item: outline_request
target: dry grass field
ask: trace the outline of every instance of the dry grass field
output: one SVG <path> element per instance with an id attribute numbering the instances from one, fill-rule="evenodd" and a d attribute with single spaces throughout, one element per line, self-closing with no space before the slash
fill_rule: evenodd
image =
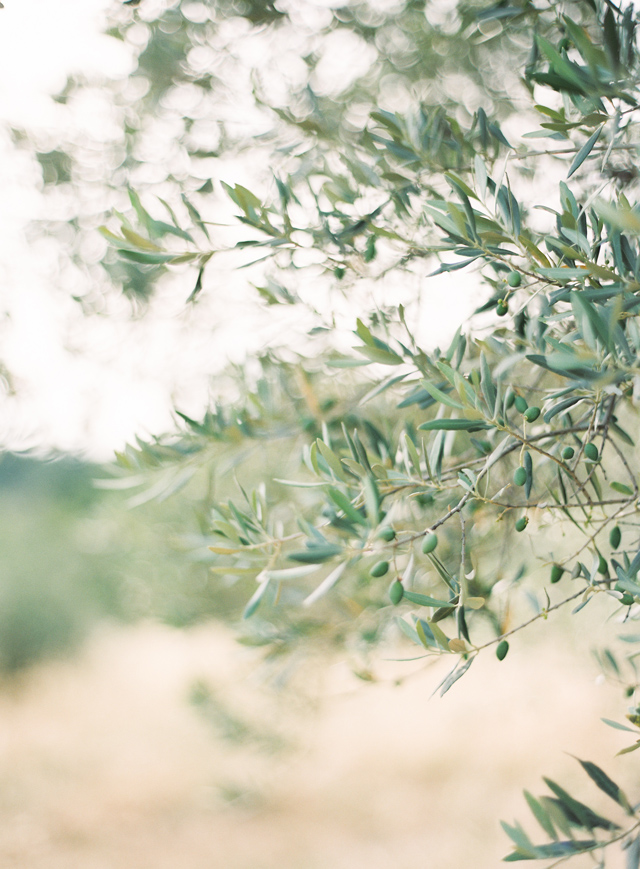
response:
<path id="1" fill-rule="evenodd" d="M 595 791 L 566 752 L 598 762 L 632 790 L 636 760 L 612 757 L 630 737 L 599 723 L 600 715 L 621 719 L 620 689 L 597 681 L 597 667 L 543 641 L 545 625 L 538 630 L 536 655 L 515 645 L 503 664 L 487 653 L 443 699 L 430 696 L 443 671 L 439 666 L 415 674 L 400 686 L 384 680 L 371 685 L 357 681 L 339 661 L 322 672 L 314 664 L 296 675 L 294 688 L 277 692 L 266 686 L 254 651 L 239 647 L 219 628 L 202 627 L 183 632 L 150 624 L 136 627 L 101 629 L 79 659 L 45 663 L 2 689 L 0 696 L 0 866 L 4 869 L 344 869 L 495 869 L 510 848 L 495 819 L 519 817 L 534 832 L 520 789 L 542 793 L 541 772 L 586 795 Z M 385 664 L 396 674 L 410 672 L 416 665 Z M 302 691 L 305 675 L 312 687 Z"/>

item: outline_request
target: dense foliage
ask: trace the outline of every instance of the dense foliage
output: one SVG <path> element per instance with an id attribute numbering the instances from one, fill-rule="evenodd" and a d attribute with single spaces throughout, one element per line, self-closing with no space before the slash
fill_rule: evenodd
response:
<path id="1" fill-rule="evenodd" d="M 297 351 L 282 341 L 236 377 L 201 420 L 181 414 L 182 430 L 127 448 L 119 457 L 116 485 L 142 486 L 138 500 L 165 498 L 201 479 L 192 557 L 207 564 L 223 590 L 233 588 L 245 597 L 246 638 L 276 655 L 310 644 L 366 649 L 403 639 L 414 655 L 451 657 L 452 666 L 439 691 L 446 692 L 483 653 L 503 658 L 529 624 L 562 608 L 600 607 L 603 621 L 621 615 L 626 654 L 606 650 L 602 660 L 624 683 L 630 709 L 631 751 L 640 747 L 636 665 L 640 604 L 637 452 L 635 446 L 640 378 L 640 210 L 637 205 L 639 76 L 635 6 L 607 1 L 461 3 L 447 11 L 421 0 L 393 4 L 353 3 L 305 20 L 306 4 L 175 3 L 156 17 L 128 9 L 113 33 L 143 43 L 134 79 L 144 80 L 142 102 L 120 105 L 129 122 L 114 186 L 129 184 L 130 211 L 116 214 L 101 231 L 120 259 L 106 259 L 108 269 L 126 270 L 136 294 L 151 298 L 155 279 L 173 266 L 194 268 L 190 303 L 199 304 L 225 245 L 216 226 L 226 192 L 240 223 L 231 246 L 242 265 L 252 262 L 259 296 L 270 308 L 306 307 L 313 325 Z M 548 780 L 551 796 L 526 798 L 548 841 L 538 845 L 519 824 L 504 825 L 514 847 L 507 860 L 550 859 L 556 864 L 586 851 L 604 863 L 608 844 L 622 843 L 630 869 L 640 866 L 639 811 L 602 769 L 581 760 L 585 772 L 628 820 L 610 821 Z M 476 317 L 442 347 L 425 346 L 414 326 L 435 275 L 470 272 L 482 293 Z M 278 51 L 293 43 L 301 63 L 291 75 L 244 75 L 237 90 L 253 109 L 258 140 L 219 117 L 219 98 L 233 90 L 239 44 L 269 36 Z M 344 84 L 322 85 L 321 62 L 330 40 L 345 35 L 372 58 L 361 74 Z M 165 131 L 174 150 L 155 152 L 165 168 L 161 203 L 148 190 L 158 184 L 142 146 L 145 131 Z M 218 167 L 242 152 L 254 158 L 256 187 L 218 182 Z M 347 351 L 339 326 L 351 317 L 357 346 Z M 216 147 L 202 148 L 202 136 L 216 139 Z"/>

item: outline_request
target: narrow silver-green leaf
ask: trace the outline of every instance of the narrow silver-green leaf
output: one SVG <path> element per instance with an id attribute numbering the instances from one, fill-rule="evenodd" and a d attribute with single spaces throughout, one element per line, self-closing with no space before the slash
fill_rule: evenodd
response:
<path id="1" fill-rule="evenodd" d="M 359 512 L 353 505 L 347 495 L 334 487 L 328 487 L 327 492 L 329 496 L 338 507 L 343 511 L 345 515 L 354 522 L 363 526 L 368 526 L 368 522 L 364 515 Z"/>
<path id="2" fill-rule="evenodd" d="M 481 374 L 481 386 L 490 416 L 494 417 L 496 410 L 496 403 L 497 394 L 496 389 L 488 363 L 485 356 L 484 352 L 481 352 L 480 360 Z"/>
<path id="3" fill-rule="evenodd" d="M 243 619 L 248 619 L 254 614 L 268 589 L 271 581 L 268 579 L 262 582 L 261 582 L 258 588 L 247 603 L 243 612 Z"/>
<path id="4" fill-rule="evenodd" d="M 321 567 L 317 564 L 311 565 L 301 565 L 296 567 L 280 569 L 266 570 L 264 573 L 268 580 L 279 581 L 290 581 L 303 578 L 317 571 Z"/>
<path id="5" fill-rule="evenodd" d="M 303 606 L 310 606 L 330 591 L 335 586 L 342 576 L 347 566 L 347 562 L 343 562 L 331 571 L 325 579 L 321 583 L 303 602 Z"/>
<path id="6" fill-rule="evenodd" d="M 410 591 L 405 588 L 403 599 L 405 599 L 420 606 L 439 607 L 446 607 L 455 605 L 457 602 L 457 598 L 451 601 L 446 601 L 434 598 L 430 596 Z"/>
<path id="7" fill-rule="evenodd" d="M 550 838 L 557 840 L 558 836 L 554 826 L 548 813 L 539 801 L 529 792 L 525 789 L 524 794 L 525 798 L 534 816 L 542 828 Z"/>
<path id="8" fill-rule="evenodd" d="M 330 560 L 344 551 L 341 545 L 326 543 L 328 544 L 315 544 L 311 545 L 306 549 L 287 554 L 287 559 L 309 565 L 318 565 Z"/>
<path id="9" fill-rule="evenodd" d="M 492 426 L 482 420 L 475 420 L 456 418 L 443 418 L 429 421 L 418 426 L 419 430 L 434 431 L 464 431 L 473 432 L 492 428 Z"/>
<path id="10" fill-rule="evenodd" d="M 627 798 L 622 790 L 605 772 L 592 762 L 586 761 L 576 758 L 585 771 L 598 787 L 602 791 L 621 806 L 629 813 L 633 811 Z"/>
<path id="11" fill-rule="evenodd" d="M 463 405 L 444 392 L 433 384 L 426 380 L 422 380 L 421 383 L 422 387 L 438 402 L 454 409 L 461 410 L 463 409 Z"/>
<path id="12" fill-rule="evenodd" d="M 597 141 L 603 129 L 604 125 L 603 125 L 594 132 L 576 155 L 567 174 L 567 178 L 571 177 L 588 157 Z"/>
<path id="13" fill-rule="evenodd" d="M 336 454 L 321 440 L 317 438 L 316 442 L 318 450 L 325 461 L 335 476 L 344 482 L 348 479 L 340 460 Z"/>
<path id="14" fill-rule="evenodd" d="M 372 362 L 374 362 L 385 365 L 397 365 L 402 364 L 403 360 L 401 357 L 389 350 L 385 350 L 376 346 L 373 347 L 366 345 L 356 346 L 354 349 L 359 352 Z"/>

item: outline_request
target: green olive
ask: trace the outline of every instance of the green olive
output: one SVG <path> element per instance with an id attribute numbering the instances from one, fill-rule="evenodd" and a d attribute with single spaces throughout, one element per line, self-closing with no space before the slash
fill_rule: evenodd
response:
<path id="1" fill-rule="evenodd" d="M 498 660 L 502 661 L 506 656 L 509 650 L 509 644 L 507 640 L 503 640 L 496 646 L 496 655 Z"/>
<path id="2" fill-rule="evenodd" d="M 634 603 L 634 599 L 632 595 L 626 592 L 622 594 L 621 603 L 626 606 L 630 606 Z"/>
<path id="3" fill-rule="evenodd" d="M 524 412 L 524 417 L 528 422 L 532 422 L 536 420 L 540 415 L 541 411 L 539 407 L 533 406 L 529 406 Z"/>
<path id="4" fill-rule="evenodd" d="M 528 523 L 528 519 L 525 515 L 525 517 L 521 517 L 516 521 L 515 526 L 515 530 L 518 532 L 523 532 L 526 527 Z"/>
<path id="5" fill-rule="evenodd" d="M 433 532 L 429 532 L 425 537 L 422 544 L 422 550 L 424 554 L 428 554 L 434 551 L 437 545 L 438 541 L 437 535 Z"/>
<path id="6" fill-rule="evenodd" d="M 565 460 L 570 460 L 575 454 L 574 448 L 570 446 L 566 446 L 562 452 L 562 458 Z"/>
<path id="7" fill-rule="evenodd" d="M 599 561 L 597 570 L 600 574 L 604 575 L 608 573 L 608 565 L 606 559 L 598 552 L 598 557 Z"/>
<path id="8" fill-rule="evenodd" d="M 377 533 L 377 538 L 385 541 L 390 542 L 395 539 L 396 534 L 393 528 L 389 526 L 382 526 Z"/>
<path id="9" fill-rule="evenodd" d="M 373 566 L 370 571 L 370 575 L 373 577 L 382 577 L 388 572 L 389 568 L 389 563 L 386 561 L 380 561 Z"/>
<path id="10" fill-rule="evenodd" d="M 557 583 L 561 578 L 565 570 L 559 564 L 555 563 L 551 567 L 550 582 L 553 584 Z"/>
<path id="11" fill-rule="evenodd" d="M 334 269 L 334 275 L 337 279 L 338 280 L 342 280 L 344 277 L 346 273 L 346 269 L 343 267 L 339 266 Z"/>
<path id="12" fill-rule="evenodd" d="M 527 473 L 524 467 L 520 466 L 516 470 L 513 477 L 513 481 L 516 486 L 524 486 L 526 482 L 527 477 Z"/>
<path id="13" fill-rule="evenodd" d="M 528 407 L 528 404 L 526 400 L 523 396 L 517 395 L 514 402 L 516 409 L 520 413 L 524 414 Z"/>
<path id="14" fill-rule="evenodd" d="M 507 282 L 510 287 L 515 288 L 521 287 L 522 279 L 520 273 L 515 271 L 511 271 L 507 278 Z"/>
<path id="15" fill-rule="evenodd" d="M 617 549 L 619 547 L 621 540 L 621 530 L 617 525 L 612 528 L 610 532 L 609 539 L 610 544 L 613 549 Z"/>
<path id="16" fill-rule="evenodd" d="M 585 458 L 589 460 L 594 462 L 598 461 L 599 453 L 597 447 L 594 443 L 590 442 L 585 445 L 584 450 L 584 454 Z"/>
<path id="17" fill-rule="evenodd" d="M 509 311 L 508 304 L 503 300 L 499 300 L 499 301 L 496 307 L 496 311 L 497 315 L 501 317 L 506 315 Z"/>
<path id="18" fill-rule="evenodd" d="M 389 587 L 388 594 L 392 604 L 394 605 L 398 605 L 402 599 L 404 594 L 404 589 L 402 583 L 399 579 L 394 579 Z"/>

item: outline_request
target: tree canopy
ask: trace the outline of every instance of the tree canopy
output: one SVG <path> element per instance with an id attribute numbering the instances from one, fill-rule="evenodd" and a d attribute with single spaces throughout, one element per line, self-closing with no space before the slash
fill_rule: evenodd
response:
<path id="1" fill-rule="evenodd" d="M 222 594 L 244 599 L 244 638 L 274 656 L 305 647 L 355 648 L 370 661 L 383 644 L 401 645 L 407 655 L 451 658 L 441 695 L 467 673 L 478 655 L 495 654 L 502 661 L 530 624 L 566 608 L 577 620 L 587 605 L 610 624 L 611 642 L 600 661 L 623 685 L 628 723 L 608 722 L 631 733 L 627 753 L 640 747 L 637 670 L 640 554 L 636 436 L 640 390 L 640 209 L 637 203 L 639 74 L 636 6 L 598 0 L 439 4 L 417 0 L 392 3 L 356 2 L 322 10 L 311 3 L 245 3 L 124 4 L 112 34 L 137 46 L 137 68 L 129 82 L 112 85 L 125 132 L 100 182 L 122 203 L 101 229 L 110 247 L 104 265 L 134 295 L 152 301 L 154 286 L 174 270 L 191 269 L 189 305 L 198 305 L 212 289 L 220 256 L 233 256 L 272 317 L 292 307 L 307 311 L 307 333 L 293 346 L 288 334 L 224 379 L 225 389 L 199 419 L 178 411 L 180 429 L 128 447 L 119 454 L 114 484 L 141 488 L 137 500 L 165 499 L 182 488 L 191 495 L 197 522 L 190 557 L 208 564 Z M 639 809 L 599 766 L 580 760 L 587 777 L 616 804 L 617 821 L 604 817 L 549 779 L 549 795 L 525 798 L 545 837 L 530 836 L 519 823 L 503 825 L 513 847 L 506 860 L 547 859 L 553 865 L 588 852 L 604 863 L 609 845 L 625 847 L 628 867 L 640 867 Z M 477 310 L 443 347 L 425 346 L 415 325 L 437 275 L 463 275 L 477 294 Z M 81 155 L 61 141 L 70 183 L 83 184 Z M 352 77 L 332 75 L 331 65 L 348 49 L 360 64 Z M 243 154 L 254 186 L 234 181 L 230 172 Z M 76 80 L 59 98 L 72 101 L 86 84 Z M 352 320 L 351 348 L 339 326 Z M 222 227 L 231 209 L 236 228 Z"/>

